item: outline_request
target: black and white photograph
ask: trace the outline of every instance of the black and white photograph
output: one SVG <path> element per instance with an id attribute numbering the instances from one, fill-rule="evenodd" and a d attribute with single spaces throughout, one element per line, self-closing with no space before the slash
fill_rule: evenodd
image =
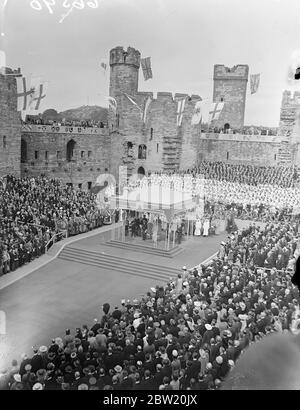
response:
<path id="1" fill-rule="evenodd" d="M 300 0 L 0 0 L 0 390 L 47 391 L 98 390 L 97 405 L 131 407 L 175 405 L 192 408 L 203 404 L 203 390 L 300 390 Z"/>

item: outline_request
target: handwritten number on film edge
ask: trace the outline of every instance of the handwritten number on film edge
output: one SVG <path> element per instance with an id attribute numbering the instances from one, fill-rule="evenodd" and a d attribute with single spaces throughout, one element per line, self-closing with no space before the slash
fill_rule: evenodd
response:
<path id="1" fill-rule="evenodd" d="M 31 8 L 35 10 L 40 11 L 43 9 L 42 2 L 45 4 L 50 14 L 53 14 L 53 9 L 52 7 L 56 5 L 55 0 L 32 0 L 30 3 Z M 80 10 L 84 9 L 85 5 L 84 0 L 76 0 L 72 2 L 69 0 L 64 0 L 63 5 L 61 5 L 65 8 L 71 8 L 69 7 L 75 8 Z M 87 1 L 86 5 L 91 8 L 94 9 L 98 8 L 99 4 L 98 5 L 98 0 L 89 0 L 91 1 Z"/>

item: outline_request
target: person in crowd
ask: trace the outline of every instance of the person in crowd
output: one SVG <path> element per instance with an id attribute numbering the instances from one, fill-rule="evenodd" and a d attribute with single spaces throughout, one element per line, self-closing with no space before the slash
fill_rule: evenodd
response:
<path id="1" fill-rule="evenodd" d="M 263 228 L 254 224 L 230 235 L 222 244 L 222 249 L 213 260 L 192 270 L 183 267 L 183 273 L 178 275 L 177 281 L 171 280 L 164 286 L 153 288 L 139 300 L 121 300 L 121 308 L 110 309 L 109 302 L 102 305 L 104 315 L 89 328 L 85 325 L 73 332 L 68 328 L 64 337 L 55 339 L 47 346 L 36 347 L 32 356 L 23 356 L 20 365 L 14 360 L 11 369 L 1 370 L 0 386 L 13 390 L 58 389 L 83 389 L 146 390 L 211 390 L 220 389 L 232 373 L 241 356 L 247 357 L 247 349 L 271 334 L 300 333 L 299 291 L 291 281 L 292 274 L 287 268 L 287 261 L 283 256 L 288 248 L 292 255 L 298 231 L 296 225 L 268 223 Z M 266 251 L 272 261 L 270 269 L 255 265 L 258 255 Z M 279 271 L 276 266 L 276 261 L 283 258 L 284 262 Z M 240 257 L 243 247 L 246 251 L 244 259 Z M 260 355 L 260 363 L 265 358 Z"/>
<path id="2" fill-rule="evenodd" d="M 64 185 L 59 180 L 51 179 L 42 176 L 35 178 L 18 178 L 8 175 L 5 179 L 5 184 L 0 184 L 0 194 L 1 198 L 0 211 L 0 275 L 6 274 L 29 262 L 45 253 L 45 248 L 53 243 L 52 238 L 56 233 L 56 241 L 63 237 L 62 233 L 67 231 L 67 235 L 75 235 L 102 226 L 103 220 L 102 212 L 97 206 L 94 193 L 88 192 L 83 192 Z"/>

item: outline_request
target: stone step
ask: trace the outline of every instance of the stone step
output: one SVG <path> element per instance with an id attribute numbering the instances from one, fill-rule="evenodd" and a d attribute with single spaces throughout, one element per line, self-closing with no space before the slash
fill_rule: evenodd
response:
<path id="1" fill-rule="evenodd" d="M 136 276 L 144 277 L 162 281 L 168 281 L 171 277 L 175 277 L 181 272 L 180 269 L 174 269 L 163 266 L 146 263 L 143 261 L 139 261 L 123 258 L 117 256 L 91 251 L 70 247 L 65 247 L 60 254 L 58 258 L 71 261 L 96 266 Z"/>

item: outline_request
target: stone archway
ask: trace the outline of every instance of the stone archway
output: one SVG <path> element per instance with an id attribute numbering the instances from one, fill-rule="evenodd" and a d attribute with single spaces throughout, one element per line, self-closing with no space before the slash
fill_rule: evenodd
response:
<path id="1" fill-rule="evenodd" d="M 74 156 L 74 149 L 76 145 L 76 142 L 72 139 L 67 143 L 66 152 L 66 158 L 68 162 L 72 161 Z"/>
<path id="2" fill-rule="evenodd" d="M 141 166 L 139 167 L 137 172 L 139 176 L 145 176 L 145 171 L 144 167 Z"/>

